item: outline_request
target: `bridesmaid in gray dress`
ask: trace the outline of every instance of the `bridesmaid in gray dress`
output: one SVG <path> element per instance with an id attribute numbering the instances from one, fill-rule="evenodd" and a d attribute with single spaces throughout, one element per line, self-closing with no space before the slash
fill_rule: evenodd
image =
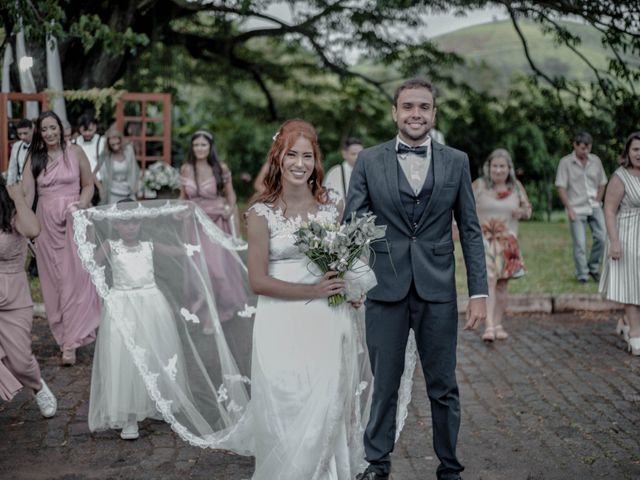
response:
<path id="1" fill-rule="evenodd" d="M 140 171 L 132 145 L 124 142 L 124 138 L 121 132 L 115 128 L 111 128 L 106 133 L 106 147 L 100 156 L 94 174 L 98 176 L 101 200 L 101 204 L 113 204 L 124 198 L 136 199 L 138 194 L 140 177 Z"/>

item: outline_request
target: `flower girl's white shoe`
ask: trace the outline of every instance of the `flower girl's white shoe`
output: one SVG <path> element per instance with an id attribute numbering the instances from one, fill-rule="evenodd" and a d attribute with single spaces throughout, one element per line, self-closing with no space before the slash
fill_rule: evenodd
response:
<path id="1" fill-rule="evenodd" d="M 138 425 L 136 421 L 132 423 L 128 423 L 122 430 L 120 435 L 123 440 L 135 440 L 139 438 Z"/>
<path id="2" fill-rule="evenodd" d="M 51 391 L 43 379 L 41 379 L 41 383 L 42 387 L 35 395 L 36 402 L 38 406 L 43 417 L 50 418 L 54 416 L 57 410 L 57 402 L 56 398 Z"/>

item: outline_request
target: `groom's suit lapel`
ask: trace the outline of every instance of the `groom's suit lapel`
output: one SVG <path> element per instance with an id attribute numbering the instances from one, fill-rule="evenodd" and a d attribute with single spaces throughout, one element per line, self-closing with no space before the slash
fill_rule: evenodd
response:
<path id="1" fill-rule="evenodd" d="M 384 168 L 383 173 L 387 179 L 389 192 L 391 196 L 393 203 L 407 227 L 411 230 L 411 225 L 406 211 L 401 201 L 399 189 L 398 166 L 397 155 L 395 149 L 396 142 L 395 139 L 386 143 L 383 160 Z"/>
<path id="2" fill-rule="evenodd" d="M 444 183 L 445 169 L 446 168 L 443 147 L 440 143 L 432 142 L 432 156 L 430 169 L 433 168 L 434 186 L 428 202 L 424 210 L 422 215 L 417 223 L 416 231 L 419 231 L 422 226 L 426 221 L 433 207 L 439 196 Z"/>

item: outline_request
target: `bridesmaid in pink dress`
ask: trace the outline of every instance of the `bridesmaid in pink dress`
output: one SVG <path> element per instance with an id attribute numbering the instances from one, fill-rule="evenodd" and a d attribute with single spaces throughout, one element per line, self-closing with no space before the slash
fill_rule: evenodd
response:
<path id="1" fill-rule="evenodd" d="M 47 418 L 52 417 L 56 412 L 57 400 L 41 377 L 39 366 L 32 352 L 31 343 L 31 330 L 33 319 L 32 301 L 27 278 L 24 268 L 27 249 L 26 237 L 36 237 L 40 230 L 38 221 L 25 200 L 21 187 L 17 184 L 7 187 L 4 180 L 0 175 L 0 400 L 9 401 L 20 390 L 25 387 L 33 391 L 42 415 Z"/>
<path id="2" fill-rule="evenodd" d="M 228 167 L 218 159 L 213 142 L 213 135 L 205 130 L 198 130 L 191 136 L 191 146 L 186 164 L 182 166 L 180 173 L 181 187 L 180 199 L 193 201 L 203 210 L 218 227 L 226 233 L 235 236 L 237 231 L 236 196 L 231 179 L 231 173 Z M 244 306 L 245 298 L 242 288 L 234 287 L 241 284 L 240 273 L 237 269 L 237 262 L 228 257 L 229 253 L 210 245 L 205 254 L 211 277 L 212 288 L 216 296 L 216 300 L 220 306 L 223 321 L 230 319 L 236 312 Z M 210 325 L 204 324 L 203 329 L 204 333 L 213 333 Z"/>
<path id="3" fill-rule="evenodd" d="M 62 352 L 62 362 L 66 365 L 74 365 L 76 360 L 76 348 L 89 344 L 94 341 L 100 316 L 98 297 L 88 275 L 81 266 L 73 238 L 72 214 L 77 208 L 89 208 L 93 192 L 93 177 L 89 162 L 81 148 L 74 145 L 67 145 L 62 136 L 62 122 L 54 112 L 43 112 L 38 119 L 24 171 L 23 186 L 28 199 L 32 199 L 37 192 L 37 207 L 36 214 L 42 229 L 36 243 L 38 269 L 47 317 L 52 333 Z"/>
<path id="4" fill-rule="evenodd" d="M 211 219 L 219 227 L 228 234 L 232 234 L 236 228 L 232 225 L 232 217 L 235 211 L 236 203 L 236 195 L 231 180 L 231 173 L 228 167 L 219 161 L 216 154 L 211 133 L 204 130 L 199 130 L 191 137 L 191 146 L 186 164 L 182 166 L 180 173 L 181 185 L 180 199 L 188 199 L 197 204 Z"/>

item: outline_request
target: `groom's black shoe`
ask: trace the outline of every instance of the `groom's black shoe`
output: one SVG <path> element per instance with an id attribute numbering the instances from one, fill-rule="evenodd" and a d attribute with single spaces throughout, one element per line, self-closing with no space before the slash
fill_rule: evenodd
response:
<path id="1" fill-rule="evenodd" d="M 356 476 L 356 480 L 390 480 L 390 476 L 388 475 L 377 473 L 368 469 L 363 472 L 363 473 L 359 474 Z"/>

